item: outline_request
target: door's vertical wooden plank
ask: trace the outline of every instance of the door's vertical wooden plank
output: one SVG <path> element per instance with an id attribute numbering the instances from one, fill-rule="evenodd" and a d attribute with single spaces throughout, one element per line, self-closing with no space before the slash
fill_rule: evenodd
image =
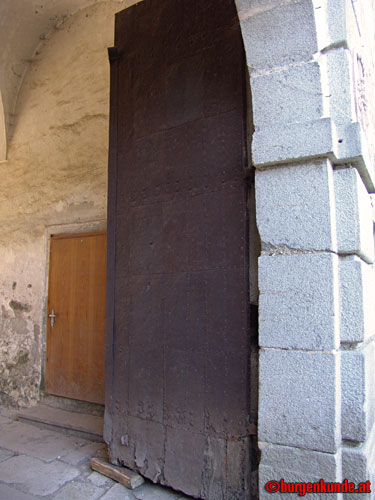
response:
<path id="1" fill-rule="evenodd" d="M 117 202 L 117 158 L 118 126 L 118 83 L 119 55 L 116 47 L 111 47 L 108 51 L 110 66 L 110 112 L 109 135 L 108 178 L 107 223 L 106 281 L 106 325 L 105 358 L 105 407 L 104 430 L 104 440 L 108 443 L 111 441 L 113 429 L 113 382 L 114 350 L 114 316 L 115 294 L 116 252 L 115 246 L 116 238 Z"/>
<path id="2" fill-rule="evenodd" d="M 90 259 L 89 291 L 89 311 L 93 312 L 89 315 L 89 330 L 93 335 L 93 340 L 88 347 L 88 358 L 95 361 L 91 365 L 91 376 L 88 382 L 88 386 L 92 392 L 96 392 L 104 403 L 104 385 L 105 367 L 104 358 L 105 344 L 103 334 L 105 330 L 105 312 L 106 304 L 105 300 L 106 258 L 106 237 L 103 235 L 95 238 L 91 238 Z"/>

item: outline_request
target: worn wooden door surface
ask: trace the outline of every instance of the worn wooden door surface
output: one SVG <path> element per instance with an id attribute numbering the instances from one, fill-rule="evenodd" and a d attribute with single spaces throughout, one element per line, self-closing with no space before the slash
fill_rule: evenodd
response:
<path id="1" fill-rule="evenodd" d="M 245 59 L 239 23 L 233 0 L 145 0 L 117 15 L 115 47 L 109 51 L 111 62 L 111 115 L 109 193 L 109 233 L 107 371 L 105 438 L 109 444 L 111 459 L 137 470 L 150 479 L 197 497 L 214 500 L 247 498 L 249 489 L 249 411 L 250 389 L 249 360 L 249 292 L 247 185 L 244 176 L 246 161 Z"/>
<path id="2" fill-rule="evenodd" d="M 47 348 L 45 382 L 45 388 L 48 393 L 71 398 L 104 404 L 104 368 L 106 263 L 106 232 L 86 234 L 60 235 L 51 237 L 48 306 L 49 316 L 54 310 L 55 318 L 49 317 L 47 325 Z"/>

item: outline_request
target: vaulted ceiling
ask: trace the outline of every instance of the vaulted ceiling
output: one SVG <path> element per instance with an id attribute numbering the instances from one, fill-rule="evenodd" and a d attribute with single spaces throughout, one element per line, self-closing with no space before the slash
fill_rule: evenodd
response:
<path id="1" fill-rule="evenodd" d="M 50 36 L 54 31 L 59 29 L 65 20 L 79 10 L 88 6 L 105 0 L 0 0 L 0 161 L 6 158 L 6 139 L 11 133 L 18 93 L 29 64 L 33 57 L 37 57 L 38 46 Z"/>

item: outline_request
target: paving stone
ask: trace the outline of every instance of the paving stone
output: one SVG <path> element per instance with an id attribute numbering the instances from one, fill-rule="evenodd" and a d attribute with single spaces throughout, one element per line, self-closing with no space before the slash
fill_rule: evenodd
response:
<path id="1" fill-rule="evenodd" d="M 0 415 L 0 424 L 2 424 L 11 422 L 11 420 L 7 417 Z"/>
<path id="2" fill-rule="evenodd" d="M 181 493 L 178 493 L 168 489 L 155 485 L 145 484 L 136 489 L 132 492 L 137 500 L 177 500 L 181 497 Z"/>
<path id="3" fill-rule="evenodd" d="M 52 498 L 55 500 L 97 500 L 103 494 L 103 490 L 93 485 L 93 484 L 77 482 L 73 482 L 66 485 Z"/>
<path id="4" fill-rule="evenodd" d="M 0 449 L 0 462 L 1 462 L 10 458 L 13 456 L 14 456 L 14 452 L 7 450 Z"/>
<path id="5" fill-rule="evenodd" d="M 88 480 L 93 483 L 96 487 L 109 486 L 115 484 L 115 480 L 114 482 L 111 478 L 109 478 L 95 471 L 88 476 Z"/>
<path id="6" fill-rule="evenodd" d="M 28 494 L 25 494 L 16 490 L 16 489 L 8 487 L 8 486 L 1 484 L 0 487 L 0 500 L 33 500 L 36 498 L 35 497 Z"/>
<path id="7" fill-rule="evenodd" d="M 92 456 L 101 457 L 106 457 L 107 454 L 106 445 L 97 443 L 89 443 L 74 450 L 63 456 L 61 460 L 72 465 L 78 465 L 83 462 L 89 460 Z"/>
<path id="8" fill-rule="evenodd" d="M 16 416 L 17 410 L 11 408 L 1 407 L 0 415 L 3 417 L 7 418 L 9 420 L 14 420 L 15 416 Z"/>
<path id="9" fill-rule="evenodd" d="M 10 484 L 16 484 L 19 489 L 26 493 L 44 496 L 55 493 L 59 488 L 79 475 L 79 471 L 75 468 L 67 464 L 57 461 L 50 463 L 46 463 L 36 458 L 20 455 L 12 458 L 4 462 L 0 463 L 0 481 Z"/>
<path id="10" fill-rule="evenodd" d="M 135 500 L 135 498 L 130 490 L 129 490 L 120 484 L 116 484 L 103 496 L 101 500 Z"/>
<path id="11" fill-rule="evenodd" d="M 90 465 L 90 461 L 86 461 L 76 466 L 80 472 L 80 480 L 85 480 L 89 477 L 92 472 L 91 466 Z"/>
<path id="12" fill-rule="evenodd" d="M 0 435 L 0 447 L 47 461 L 51 461 L 57 458 L 61 458 L 68 453 L 90 442 L 79 438 L 75 438 L 51 431 L 42 429 L 26 424 L 19 422 L 11 422 L 3 426 Z"/>
<path id="13" fill-rule="evenodd" d="M 111 500 L 184 500 L 188 498 L 179 493 L 175 492 L 157 485 L 147 484 L 133 491 L 92 470 L 88 459 L 94 456 L 107 456 L 106 445 L 99 443 L 93 443 L 83 439 L 66 436 L 52 430 L 43 429 L 4 417 L 6 421 L 0 422 L 0 483 L 6 483 L 0 485 L 0 500 L 39 500 L 45 497 L 49 500 L 94 500 L 98 499 Z M 0 406 L 0 416 L 4 413 Z"/>

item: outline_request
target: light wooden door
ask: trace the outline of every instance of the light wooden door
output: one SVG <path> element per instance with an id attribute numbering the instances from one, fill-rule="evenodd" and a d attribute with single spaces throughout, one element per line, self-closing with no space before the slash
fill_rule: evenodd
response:
<path id="1" fill-rule="evenodd" d="M 45 387 L 46 393 L 102 404 L 104 403 L 104 356 L 105 334 L 105 292 L 106 270 L 106 232 L 52 236 L 51 241 L 49 281 L 47 339 L 47 349 Z"/>

